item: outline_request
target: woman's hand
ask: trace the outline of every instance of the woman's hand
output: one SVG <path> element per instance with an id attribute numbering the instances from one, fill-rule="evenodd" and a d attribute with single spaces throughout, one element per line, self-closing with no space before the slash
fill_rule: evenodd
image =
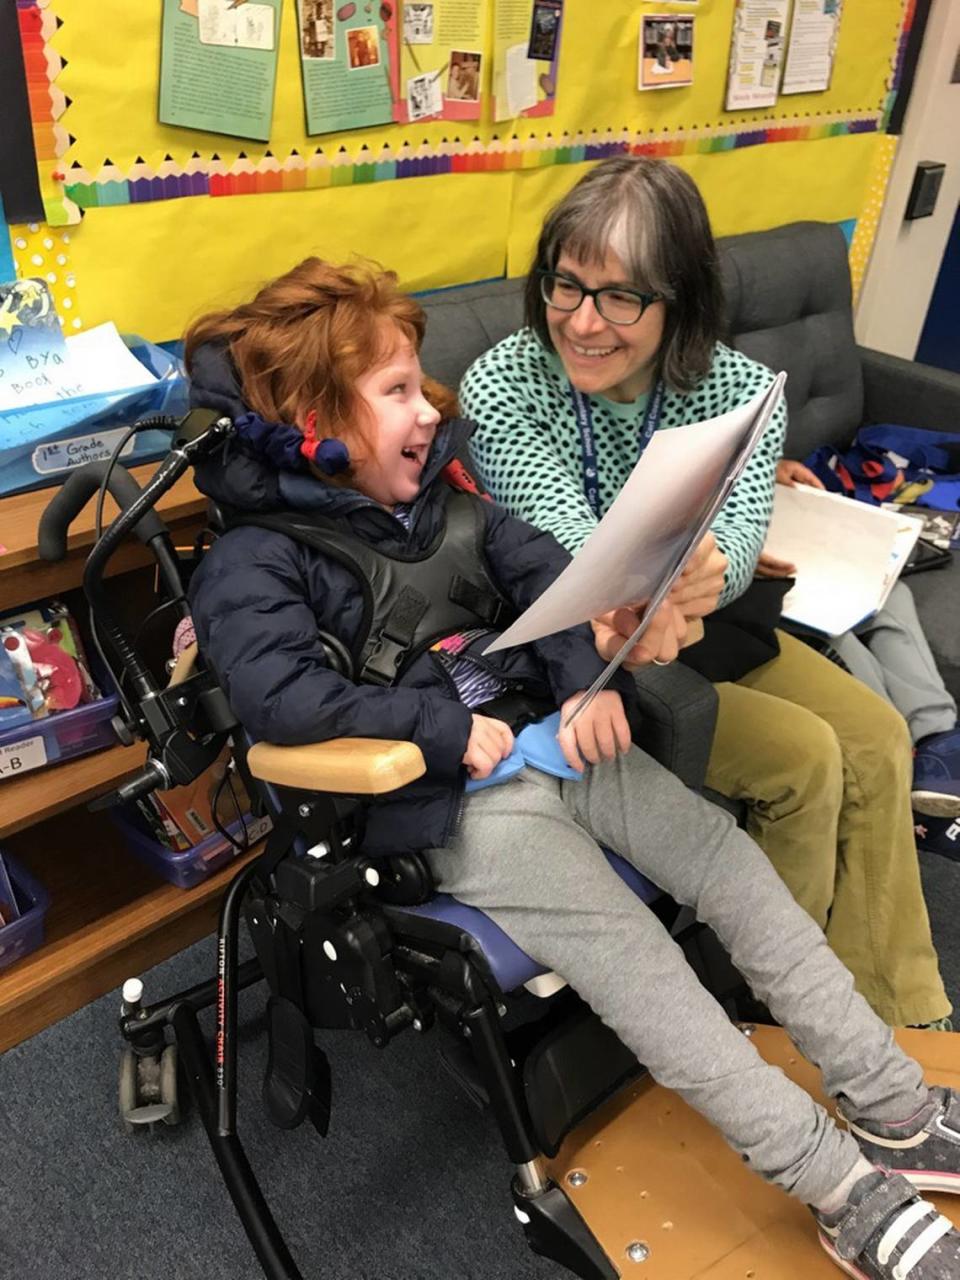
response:
<path id="1" fill-rule="evenodd" d="M 755 576 L 759 578 L 772 579 L 780 579 L 796 576 L 797 571 L 796 566 L 788 562 L 780 560 L 765 552 L 761 552 L 755 567 Z"/>
<path id="2" fill-rule="evenodd" d="M 494 718 L 473 713 L 470 733 L 462 764 L 467 768 L 472 779 L 479 780 L 486 779 L 498 764 L 510 754 L 513 748 L 514 736 L 509 727 L 503 722 Z"/>
<path id="3" fill-rule="evenodd" d="M 631 734 L 620 695 L 613 690 L 603 690 L 594 697 L 590 704 L 572 725 L 561 727 L 557 737 L 565 759 L 572 768 L 582 772 L 584 759 L 594 765 L 603 760 L 611 760 L 628 751 L 631 745 Z M 565 701 L 561 709 L 561 725 L 584 694 L 582 690 Z"/>
<path id="4" fill-rule="evenodd" d="M 664 664 L 674 660 L 687 638 L 688 624 L 683 614 L 668 598 L 657 610 L 640 640 L 627 655 L 624 664 L 628 669 L 654 662 Z M 591 621 L 598 653 L 607 660 L 612 659 L 636 629 L 642 616 L 642 606 L 626 606 L 611 611 Z"/>
<path id="5" fill-rule="evenodd" d="M 708 531 L 697 547 L 671 591 L 668 598 L 687 619 L 707 616 L 715 610 L 723 589 L 728 560 L 724 553 L 718 549 L 713 533 Z"/>
<path id="6" fill-rule="evenodd" d="M 818 476 L 803 464 L 794 460 L 782 459 L 777 463 L 776 474 L 776 482 L 789 487 L 793 487 L 797 484 L 804 484 L 824 491 L 825 486 Z"/>

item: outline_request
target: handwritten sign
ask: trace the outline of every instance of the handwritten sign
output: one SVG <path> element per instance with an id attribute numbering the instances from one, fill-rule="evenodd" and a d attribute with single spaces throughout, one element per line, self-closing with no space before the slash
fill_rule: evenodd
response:
<path id="1" fill-rule="evenodd" d="M 0 409 L 14 409 L 48 401 L 67 399 L 78 394 L 79 384 L 69 362 L 66 344 L 48 287 L 43 280 L 31 278 L 0 286 Z"/>

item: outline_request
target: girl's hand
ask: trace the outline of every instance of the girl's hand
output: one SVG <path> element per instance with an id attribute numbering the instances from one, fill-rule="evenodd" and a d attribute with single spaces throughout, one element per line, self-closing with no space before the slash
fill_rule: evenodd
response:
<path id="1" fill-rule="evenodd" d="M 817 475 L 800 462 L 786 459 L 782 459 L 777 463 L 776 474 L 776 482 L 789 487 L 793 487 L 797 484 L 804 484 L 824 491 L 825 487 Z"/>
<path id="2" fill-rule="evenodd" d="M 723 587 L 728 561 L 724 553 L 718 548 L 713 533 L 708 531 L 700 542 L 669 594 L 669 599 L 687 619 L 707 616 L 716 609 Z"/>
<path id="3" fill-rule="evenodd" d="M 505 723 L 497 719 L 473 713 L 470 735 L 462 761 L 473 779 L 480 780 L 487 778 L 496 766 L 512 752 L 515 736 Z"/>
<path id="4" fill-rule="evenodd" d="M 572 725 L 561 728 L 557 736 L 565 759 L 572 768 L 582 772 L 584 758 L 593 765 L 603 760 L 611 760 L 628 751 L 631 745 L 631 734 L 620 695 L 611 689 L 600 692 Z M 565 701 L 561 709 L 561 725 L 583 695 L 583 690 Z"/>
<path id="5" fill-rule="evenodd" d="M 655 662 L 665 664 L 675 659 L 680 649 L 686 643 L 688 627 L 683 613 L 668 599 L 659 607 L 641 639 L 628 654 L 623 665 L 629 669 Z M 591 621 L 598 653 L 607 660 L 612 659 L 636 629 L 642 615 L 642 605 L 615 609 Z"/>

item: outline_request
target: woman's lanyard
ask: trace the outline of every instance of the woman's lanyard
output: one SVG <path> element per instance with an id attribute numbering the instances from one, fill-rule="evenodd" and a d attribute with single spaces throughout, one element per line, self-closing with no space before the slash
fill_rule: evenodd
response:
<path id="1" fill-rule="evenodd" d="M 599 479 L 595 443 L 592 426 L 592 413 L 589 398 L 569 383 L 580 436 L 582 482 L 584 494 L 595 516 L 600 520 L 601 512 Z M 638 458 L 642 455 L 659 424 L 662 410 L 664 384 L 662 379 L 658 379 L 649 397 L 638 441 Z"/>

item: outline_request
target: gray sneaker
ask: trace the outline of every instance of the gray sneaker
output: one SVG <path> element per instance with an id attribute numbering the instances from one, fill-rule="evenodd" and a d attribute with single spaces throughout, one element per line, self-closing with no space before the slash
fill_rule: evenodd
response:
<path id="1" fill-rule="evenodd" d="M 917 1189 L 960 1194 L 960 1096 L 952 1089 L 938 1086 L 930 1088 L 930 1104 L 919 1113 L 913 1122 L 898 1125 L 848 1118 L 840 1109 L 840 1116 L 870 1162 L 903 1176 Z"/>
<path id="2" fill-rule="evenodd" d="M 923 1200 L 912 1185 L 900 1176 L 878 1170 L 865 1176 L 856 1183 L 844 1208 L 835 1215 L 816 1214 L 821 1245 L 837 1266 L 858 1280 L 960 1280 L 960 1232 L 931 1204 Z"/>

